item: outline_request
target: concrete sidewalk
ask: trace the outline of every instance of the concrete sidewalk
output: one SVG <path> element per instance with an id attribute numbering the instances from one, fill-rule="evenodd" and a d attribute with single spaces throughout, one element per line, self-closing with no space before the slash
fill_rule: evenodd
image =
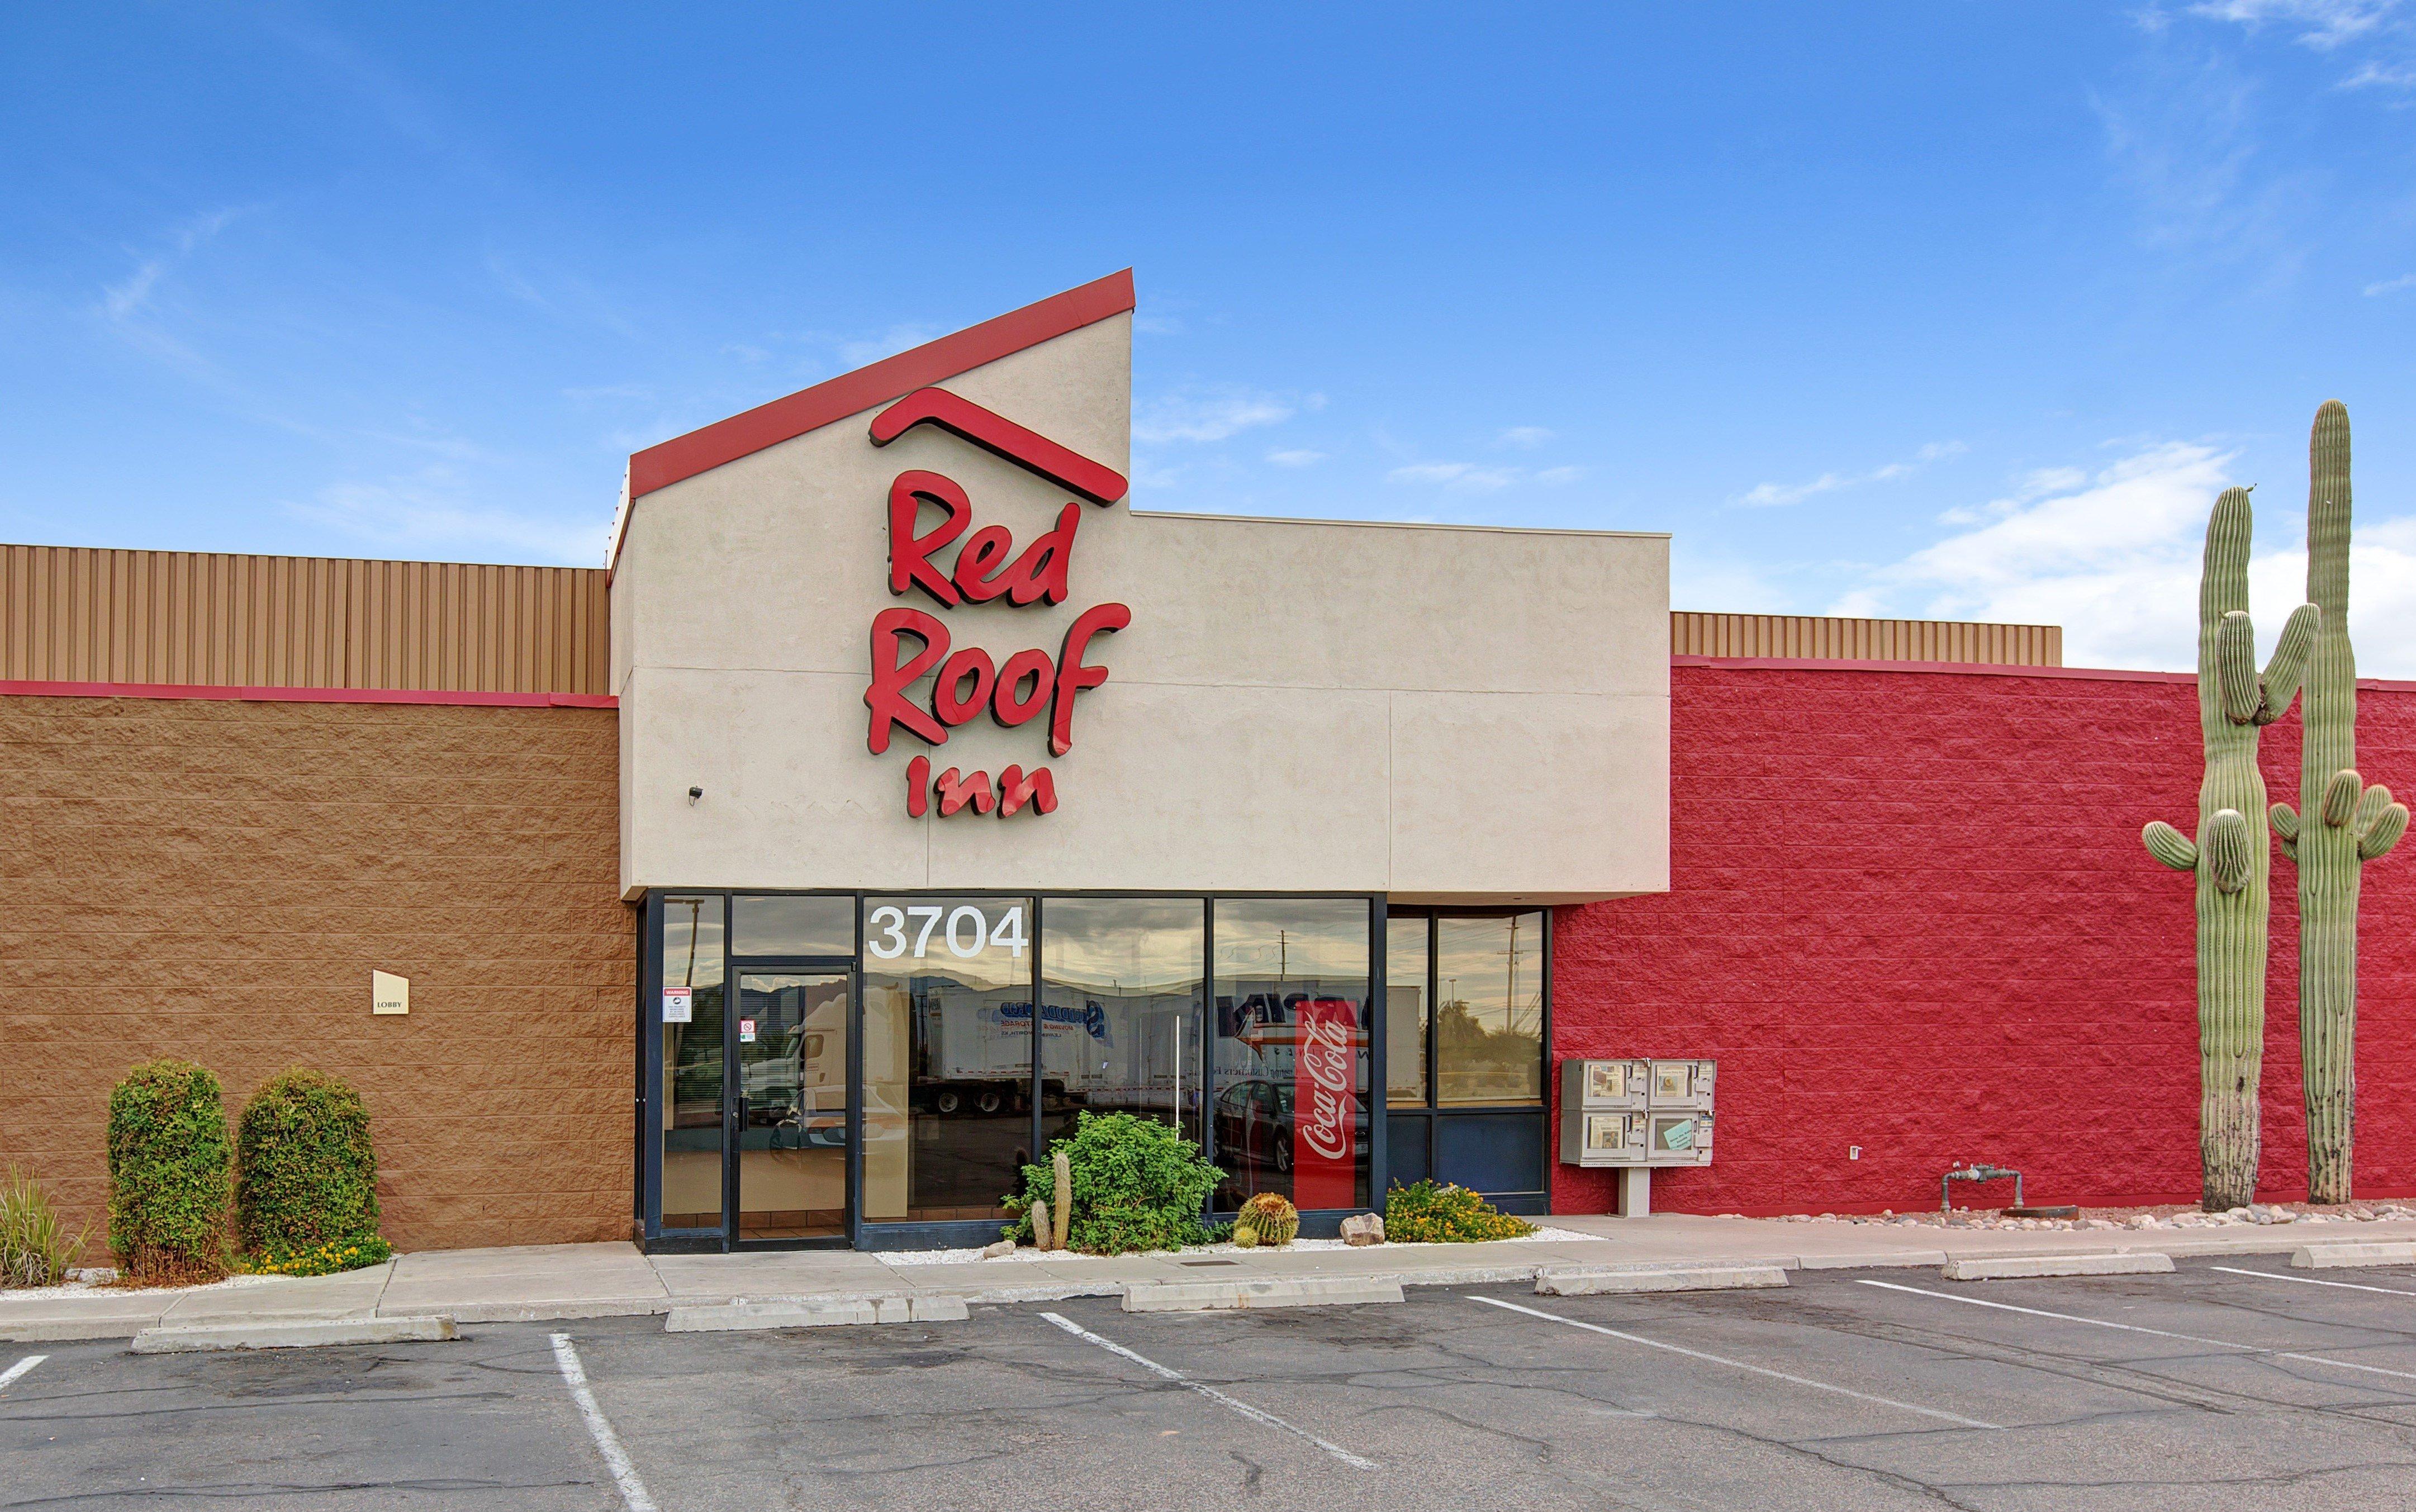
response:
<path id="1" fill-rule="evenodd" d="M 355 1273 L 317 1278 L 251 1278 L 198 1289 L 139 1291 L 98 1288 L 68 1294 L 0 1293 L 0 1341 L 23 1342 L 126 1337 L 153 1326 L 447 1315 L 463 1323 L 665 1314 L 675 1306 L 775 1300 L 931 1296 L 981 1305 L 1122 1295 L 1128 1283 L 1340 1276 L 1397 1278 L 1404 1287 L 1531 1281 L 1543 1268 L 1764 1265 L 1793 1269 L 1942 1265 L 1948 1258 L 2153 1251 L 2172 1255 L 2286 1253 L 2305 1245 L 2416 1242 L 2416 1219 L 2137 1231 L 2032 1232 L 1659 1215 L 1642 1218 L 1555 1215 L 1545 1222 L 1589 1237 L 1452 1246 L 1383 1245 L 1355 1249 L 1240 1251 L 1107 1258 L 1065 1253 L 1046 1258 L 898 1265 L 875 1253 L 825 1250 L 646 1256 L 626 1242 L 415 1253 Z"/>

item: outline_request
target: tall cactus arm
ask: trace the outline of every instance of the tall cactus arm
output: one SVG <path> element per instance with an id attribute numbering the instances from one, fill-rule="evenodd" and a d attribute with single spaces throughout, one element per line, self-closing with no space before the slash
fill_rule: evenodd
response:
<path id="1" fill-rule="evenodd" d="M 2248 612 L 2233 609 L 2224 613 L 2217 625 L 2215 653 L 2218 688 L 2224 715 L 2234 724 L 2256 723 L 2263 702 L 2263 691 L 2256 666 L 2253 625 Z"/>
<path id="2" fill-rule="evenodd" d="M 2167 868 L 2180 871 L 2195 871 L 2198 857 L 2198 846 L 2170 824 L 2162 821 L 2152 821 L 2145 826 L 2142 833 L 2143 843 L 2152 857 Z"/>
<path id="3" fill-rule="evenodd" d="M 2269 818 L 2272 829 L 2278 838 L 2287 842 L 2296 841 L 2300 832 L 2300 819 L 2295 810 L 2286 802 L 2275 802 L 2269 808 Z"/>
<path id="4" fill-rule="evenodd" d="M 2302 604 L 2287 621 L 2261 680 L 2261 702 L 2253 722 L 2268 725 L 2286 714 L 2296 697 L 2319 624 L 2319 610 L 2314 604 Z"/>
<path id="5" fill-rule="evenodd" d="M 2386 786 L 2378 784 L 2365 787 L 2355 808 L 2350 824 L 2353 833 L 2362 836 L 2369 831 L 2382 813 L 2393 802 L 2393 795 Z"/>
<path id="6" fill-rule="evenodd" d="M 2408 827 L 2409 812 L 2405 805 L 2394 802 L 2381 808 L 2371 825 L 2360 831 L 2357 852 L 2360 861 L 2378 860 L 2390 852 L 2398 842 Z"/>
<path id="7" fill-rule="evenodd" d="M 2319 812 L 2322 823 L 2330 827 L 2341 827 L 2350 821 L 2363 791 L 2362 777 L 2353 769 L 2343 769 L 2333 773 L 2323 790 Z"/>
<path id="8" fill-rule="evenodd" d="M 2251 829 L 2244 816 L 2237 809 L 2219 809 L 2201 829 L 2200 851 L 2217 889 L 2226 894 L 2239 893 L 2246 885 L 2254 869 L 2255 857 L 2250 839 Z"/>

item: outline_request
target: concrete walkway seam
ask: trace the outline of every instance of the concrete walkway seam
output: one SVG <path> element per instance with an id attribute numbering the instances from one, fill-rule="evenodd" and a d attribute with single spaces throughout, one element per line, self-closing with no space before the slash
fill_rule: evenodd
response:
<path id="1" fill-rule="evenodd" d="M 231 1350 L 258 1350 L 453 1340 L 459 1337 L 453 1317 L 444 1315 L 383 1319 L 311 1320 L 148 1328 L 135 1334 L 129 1349 L 138 1354 Z"/>

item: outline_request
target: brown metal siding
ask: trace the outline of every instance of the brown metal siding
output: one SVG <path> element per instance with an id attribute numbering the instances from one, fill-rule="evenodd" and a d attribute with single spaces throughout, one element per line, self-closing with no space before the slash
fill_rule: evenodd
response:
<path id="1" fill-rule="evenodd" d="M 608 573 L 595 569 L 0 545 L 0 680 L 412 690 L 609 694 Z"/>
<path id="2" fill-rule="evenodd" d="M 1958 622 L 1685 612 L 1671 613 L 1672 655 L 1732 658 L 1947 662 L 2056 667 L 2062 666 L 2061 627 Z"/>

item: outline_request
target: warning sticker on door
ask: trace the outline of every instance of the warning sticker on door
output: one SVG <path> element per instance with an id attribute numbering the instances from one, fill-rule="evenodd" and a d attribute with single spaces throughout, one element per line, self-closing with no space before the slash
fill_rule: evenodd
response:
<path id="1" fill-rule="evenodd" d="M 757 1021 L 752 1019 L 741 1019 L 738 1023 L 740 1043 L 754 1043 L 757 1036 Z"/>
<path id="2" fill-rule="evenodd" d="M 692 1021 L 693 989 L 688 987 L 666 988 L 662 990 L 661 1005 L 661 1021 L 665 1023 L 687 1023 Z"/>

